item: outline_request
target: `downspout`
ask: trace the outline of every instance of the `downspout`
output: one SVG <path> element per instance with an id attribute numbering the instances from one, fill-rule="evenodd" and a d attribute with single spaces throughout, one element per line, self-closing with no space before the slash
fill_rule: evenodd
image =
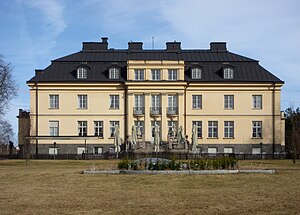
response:
<path id="1" fill-rule="evenodd" d="M 189 82 L 187 82 L 187 84 L 184 89 L 184 134 L 187 135 L 186 131 L 187 133 L 186 124 L 187 124 L 186 121 L 187 120 L 186 117 L 187 119 L 186 113 L 187 115 L 186 111 L 187 107 L 186 109 L 186 102 L 187 98 L 186 94 L 186 90 L 189 85 Z"/>
<path id="2" fill-rule="evenodd" d="M 128 110 L 127 106 L 127 102 L 128 90 L 126 85 L 124 81 L 124 127 L 125 131 L 124 129 L 125 138 L 124 136 L 125 140 L 124 138 L 125 142 L 127 140 L 128 132 L 128 125 L 127 108 Z"/>
<path id="3" fill-rule="evenodd" d="M 275 82 L 273 82 L 272 95 L 272 128 L 273 132 L 272 136 L 273 138 L 272 137 L 273 141 L 273 152 L 272 157 L 274 160 L 275 154 Z"/>
<path id="4" fill-rule="evenodd" d="M 36 114 L 36 123 L 35 121 L 36 133 L 35 131 L 36 135 L 35 137 L 36 145 L 36 156 L 38 156 L 38 82 L 37 80 L 35 84 L 36 92 L 35 100 L 36 106 L 35 104 Z"/>

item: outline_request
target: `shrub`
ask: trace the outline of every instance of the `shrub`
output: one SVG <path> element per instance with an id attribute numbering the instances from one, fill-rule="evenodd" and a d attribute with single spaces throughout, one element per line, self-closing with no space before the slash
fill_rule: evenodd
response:
<path id="1" fill-rule="evenodd" d="M 130 167 L 130 162 L 126 159 L 124 159 L 118 163 L 118 169 L 123 169 L 124 171 L 124 169 L 128 170 Z"/>

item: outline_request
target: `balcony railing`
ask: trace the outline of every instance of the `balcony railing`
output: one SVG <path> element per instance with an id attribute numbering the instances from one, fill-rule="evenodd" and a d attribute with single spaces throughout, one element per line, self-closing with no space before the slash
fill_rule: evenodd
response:
<path id="1" fill-rule="evenodd" d="M 167 107 L 167 115 L 178 115 L 178 107 Z"/>
<path id="2" fill-rule="evenodd" d="M 144 115 L 145 113 L 145 107 L 134 107 L 133 110 L 133 114 L 136 115 Z"/>
<path id="3" fill-rule="evenodd" d="M 153 115 L 161 115 L 161 107 L 150 107 L 150 114 Z"/>

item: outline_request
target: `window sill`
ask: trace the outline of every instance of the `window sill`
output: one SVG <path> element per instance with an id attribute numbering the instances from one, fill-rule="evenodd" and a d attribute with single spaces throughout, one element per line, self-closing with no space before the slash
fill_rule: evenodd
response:
<path id="1" fill-rule="evenodd" d="M 224 108 L 224 110 L 234 110 L 234 108 Z"/>
<path id="2" fill-rule="evenodd" d="M 207 139 L 220 139 L 217 137 L 207 137 Z"/>
<path id="3" fill-rule="evenodd" d="M 77 110 L 87 110 L 87 108 L 77 108 Z"/>
<path id="4" fill-rule="evenodd" d="M 102 135 L 101 137 L 96 135 L 94 136 L 99 138 L 97 139 L 104 139 L 104 137 Z"/>
<path id="5" fill-rule="evenodd" d="M 119 108 L 109 108 L 109 110 L 119 110 Z"/>
<path id="6" fill-rule="evenodd" d="M 222 139 L 236 139 L 233 137 L 225 137 Z"/>
<path id="7" fill-rule="evenodd" d="M 114 139 L 114 137 L 110 137 L 107 139 Z"/>
<path id="8" fill-rule="evenodd" d="M 50 110 L 59 110 L 59 108 L 47 108 Z"/>
<path id="9" fill-rule="evenodd" d="M 192 108 L 192 110 L 202 110 L 202 108 Z"/>
<path id="10" fill-rule="evenodd" d="M 263 139 L 263 137 L 253 137 L 250 139 Z"/>
<path id="11" fill-rule="evenodd" d="M 197 139 L 203 139 L 203 137 L 197 137 Z"/>
<path id="12" fill-rule="evenodd" d="M 262 108 L 252 108 L 252 110 L 262 110 Z"/>

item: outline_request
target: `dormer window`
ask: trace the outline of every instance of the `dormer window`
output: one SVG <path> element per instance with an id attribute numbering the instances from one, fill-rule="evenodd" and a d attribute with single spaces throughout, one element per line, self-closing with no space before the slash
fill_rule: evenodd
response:
<path id="1" fill-rule="evenodd" d="M 196 67 L 197 68 L 192 68 L 191 72 L 192 74 L 191 73 L 192 79 L 201 79 L 202 71 L 201 69 Z"/>
<path id="2" fill-rule="evenodd" d="M 77 69 L 77 78 L 80 79 L 87 79 L 87 68 L 81 67 Z"/>
<path id="3" fill-rule="evenodd" d="M 120 69 L 118 68 L 112 67 L 114 68 L 110 68 L 109 71 L 109 79 L 119 79 L 120 73 Z"/>
<path id="4" fill-rule="evenodd" d="M 233 79 L 233 69 L 231 68 L 224 68 L 223 72 L 224 78 L 225 79 Z"/>

